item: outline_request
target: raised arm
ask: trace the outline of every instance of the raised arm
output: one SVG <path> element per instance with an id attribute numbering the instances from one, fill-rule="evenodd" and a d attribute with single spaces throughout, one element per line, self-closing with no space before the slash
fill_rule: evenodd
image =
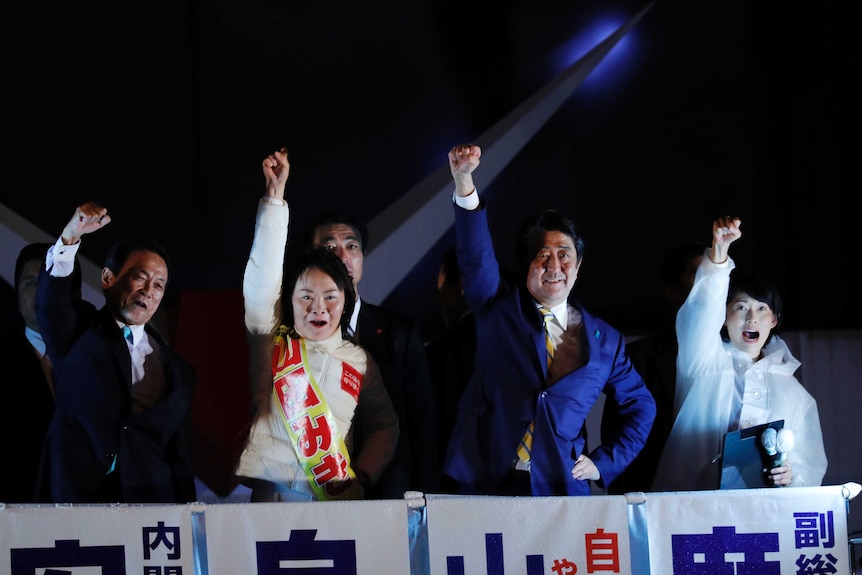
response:
<path id="1" fill-rule="evenodd" d="M 734 242 L 742 237 L 742 233 L 740 229 L 741 223 L 741 219 L 728 216 L 717 218 L 713 223 L 713 234 L 712 245 L 710 253 L 710 260 L 716 264 L 722 264 L 727 260 L 729 247 Z"/>
<path id="2" fill-rule="evenodd" d="M 678 311 L 675 324 L 679 347 L 677 357 L 677 375 L 675 397 L 675 413 L 678 413 L 693 386 L 702 379 L 700 375 L 720 369 L 725 357 L 721 337 L 721 330 L 726 318 L 726 304 L 730 275 L 736 264 L 729 255 L 729 246 L 742 237 L 740 219 L 728 216 L 716 218 L 712 225 L 712 245 L 698 267 L 693 285 L 685 301 Z"/>
<path id="3" fill-rule="evenodd" d="M 290 170 L 286 148 L 280 148 L 282 149 L 267 156 L 262 163 L 263 172 L 266 182 L 266 196 L 283 201 L 285 188 Z"/>
<path id="4" fill-rule="evenodd" d="M 267 156 L 261 164 L 266 184 L 264 197 L 259 200 L 255 223 L 254 239 L 244 273 L 242 288 L 243 292 L 244 319 L 249 349 L 249 367 L 253 408 L 266 403 L 271 395 L 271 355 L 274 334 L 282 319 L 282 309 L 281 300 L 284 258 L 288 234 L 289 209 L 284 199 L 284 191 L 290 168 L 286 150 L 282 149 Z"/>
<path id="5" fill-rule="evenodd" d="M 49 356 L 55 363 L 61 361 L 89 320 L 86 316 L 95 308 L 81 300 L 80 277 L 73 273 L 75 268 L 77 251 L 83 236 L 97 231 L 110 223 L 112 218 L 107 214 L 107 209 L 95 203 L 88 202 L 77 207 L 72 217 L 66 225 L 56 243 L 49 249 L 46 259 L 46 268 L 41 270 L 36 295 L 36 314 Z"/>
<path id="6" fill-rule="evenodd" d="M 249 335 L 271 335 L 281 320 L 281 297 L 284 256 L 288 233 L 289 209 L 283 196 L 290 169 L 286 148 L 266 156 L 262 163 L 262 168 L 265 179 L 265 194 L 258 206 L 253 243 L 243 277 L 243 294 L 245 313 L 245 324 Z"/>
<path id="7" fill-rule="evenodd" d="M 466 144 L 453 147 L 448 154 L 449 163 L 455 186 L 455 192 L 457 196 L 465 197 L 471 194 L 475 189 L 472 175 L 473 171 L 477 168 L 480 162 L 481 150 L 478 146 L 470 144 Z"/>
<path id="8" fill-rule="evenodd" d="M 74 215 L 66 225 L 62 233 L 61 238 L 64 245 L 73 245 L 79 243 L 82 236 L 97 231 L 107 225 L 111 222 L 111 218 L 108 214 L 107 209 L 97 204 L 90 202 L 77 207 Z"/>

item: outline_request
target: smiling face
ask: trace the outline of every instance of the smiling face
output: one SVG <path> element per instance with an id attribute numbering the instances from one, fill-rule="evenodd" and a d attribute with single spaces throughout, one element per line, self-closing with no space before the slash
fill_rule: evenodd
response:
<path id="1" fill-rule="evenodd" d="M 363 248 L 359 232 L 349 225 L 341 223 L 322 225 L 315 230 L 313 244 L 318 247 L 323 247 L 335 253 L 343 262 L 353 280 L 354 286 L 358 286 L 362 277 L 364 258 Z"/>
<path id="2" fill-rule="evenodd" d="M 733 345 L 755 360 L 759 358 L 763 347 L 767 341 L 772 329 L 778 324 L 778 318 L 768 304 L 751 297 L 744 292 L 740 292 L 727 304 L 725 325 L 729 339 Z"/>
<path id="3" fill-rule="evenodd" d="M 116 317 L 129 325 L 145 325 L 157 311 L 164 295 L 168 278 L 168 271 L 166 261 L 155 252 L 140 250 L 131 252 L 118 274 L 114 274 L 108 267 L 102 269 L 102 285 L 108 306 Z"/>
<path id="4" fill-rule="evenodd" d="M 548 307 L 553 307 L 566 301 L 575 283 L 580 265 L 578 254 L 571 237 L 561 231 L 549 231 L 544 234 L 542 244 L 529 264 L 527 275 L 527 288 L 531 295 L 540 303 Z"/>
<path id="5" fill-rule="evenodd" d="M 299 334 L 309 340 L 318 341 L 329 339 L 340 329 L 340 324 L 345 304 L 345 293 L 340 290 L 331 276 L 317 268 L 310 268 L 300 275 L 293 290 L 292 301 L 294 328 Z"/>

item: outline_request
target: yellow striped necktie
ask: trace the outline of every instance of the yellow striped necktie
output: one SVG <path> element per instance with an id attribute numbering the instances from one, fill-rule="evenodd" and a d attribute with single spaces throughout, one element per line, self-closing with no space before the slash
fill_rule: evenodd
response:
<path id="1" fill-rule="evenodd" d="M 550 331 L 550 323 L 554 320 L 554 316 L 551 310 L 545 306 L 541 306 L 539 309 L 543 316 L 544 324 L 546 349 L 547 353 L 547 362 L 548 368 L 550 368 L 554 355 L 554 345 Z"/>
<path id="2" fill-rule="evenodd" d="M 539 311 L 543 314 L 546 347 L 547 355 L 547 364 L 549 372 L 554 355 L 554 344 L 551 337 L 549 325 L 553 321 L 554 316 L 551 310 L 544 306 L 540 306 Z M 518 458 L 523 462 L 527 462 L 531 459 L 532 437 L 534 424 L 531 422 L 527 430 L 522 438 L 517 450 Z"/>

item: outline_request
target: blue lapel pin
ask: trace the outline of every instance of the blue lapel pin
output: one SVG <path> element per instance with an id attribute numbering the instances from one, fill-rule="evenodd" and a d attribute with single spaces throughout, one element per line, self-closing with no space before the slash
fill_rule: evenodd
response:
<path id="1" fill-rule="evenodd" d="M 598 340 L 601 334 L 600 330 L 596 330 L 594 333 L 594 338 Z"/>

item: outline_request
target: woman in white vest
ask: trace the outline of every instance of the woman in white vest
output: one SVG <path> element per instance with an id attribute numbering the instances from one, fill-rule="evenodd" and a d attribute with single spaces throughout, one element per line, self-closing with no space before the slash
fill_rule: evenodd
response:
<path id="1" fill-rule="evenodd" d="M 323 248 L 307 251 L 291 266 L 284 292 L 290 294 L 290 307 L 282 311 L 282 272 L 288 233 L 289 209 L 283 195 L 290 168 L 285 148 L 267 156 L 262 163 L 267 193 L 259 202 L 253 243 L 243 279 L 245 322 L 249 344 L 252 403 L 251 429 L 236 470 L 237 478 L 252 490 L 251 501 L 307 501 L 363 498 L 363 492 L 374 485 L 393 456 L 399 431 L 398 420 L 375 363 L 364 349 L 350 341 L 346 331 L 355 301 L 352 280 L 340 258 Z M 354 433 L 363 433 L 361 453 L 352 453 Z M 356 415 L 362 424 L 359 430 L 353 423 Z"/>

